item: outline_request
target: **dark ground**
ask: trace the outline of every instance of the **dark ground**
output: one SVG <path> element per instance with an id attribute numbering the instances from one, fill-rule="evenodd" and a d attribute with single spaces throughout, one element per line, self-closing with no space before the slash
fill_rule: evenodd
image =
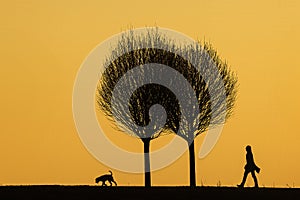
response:
<path id="1" fill-rule="evenodd" d="M 300 195 L 300 188 L 245 188 L 223 187 L 198 187 L 194 188 L 186 187 L 158 187 L 156 186 L 151 188 L 137 187 L 126 187 L 122 186 L 114 187 L 89 186 L 85 185 L 81 186 L 40 185 L 36 185 L 30 186 L 0 186 L 0 199 L 51 199 L 167 199 L 187 199 L 185 200 L 194 199 L 202 199 L 206 198 L 213 199 L 217 198 L 228 199 L 279 199 L 299 199 Z"/>

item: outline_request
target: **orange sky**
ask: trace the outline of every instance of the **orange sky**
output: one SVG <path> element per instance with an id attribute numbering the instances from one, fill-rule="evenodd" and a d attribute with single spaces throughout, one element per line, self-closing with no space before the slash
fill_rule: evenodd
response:
<path id="1" fill-rule="evenodd" d="M 227 123 L 217 144 L 211 153 L 203 159 L 196 159 L 197 184 L 210 185 L 215 186 L 219 180 L 222 185 L 234 186 L 241 181 L 245 159 L 245 145 L 251 144 L 256 162 L 262 170 L 258 177 L 260 185 L 281 187 L 300 186 L 299 135 L 300 92 L 300 62 L 298 54 L 300 43 L 300 2 L 293 0 L 262 1 L 254 0 L 249 2 L 233 0 L 225 1 L 150 1 L 146 4 L 139 1 L 20 1 L 13 1 L 2 2 L 0 10 L 0 54 L 1 58 L 0 85 L 1 94 L 0 103 L 1 116 L 0 155 L 1 160 L 0 171 L 0 184 L 94 184 L 95 177 L 108 171 L 109 167 L 100 163 L 85 149 L 78 136 L 74 123 L 72 112 L 72 94 L 75 78 L 82 62 L 94 47 L 109 37 L 120 32 L 130 25 L 137 27 L 151 26 L 155 25 L 176 30 L 195 39 L 205 39 L 210 41 L 238 74 L 240 87 L 234 115 Z M 170 166 L 152 173 L 152 185 L 188 185 L 188 157 L 187 152 L 176 162 Z M 143 174 L 129 174 L 114 170 L 114 176 L 119 185 L 143 185 Z M 123 141 L 133 144 L 135 151 L 142 151 L 142 143 L 126 135 L 119 134 Z M 152 148 L 159 146 L 171 136 L 152 141 Z M 204 136 L 199 135 L 196 146 L 197 152 Z M 250 187 L 252 183 L 250 175 L 247 183 Z M 114 141 L 120 145 L 127 146 L 124 142 Z M 106 123 L 100 115 L 100 123 Z M 112 133 L 109 124 L 106 131 Z"/>

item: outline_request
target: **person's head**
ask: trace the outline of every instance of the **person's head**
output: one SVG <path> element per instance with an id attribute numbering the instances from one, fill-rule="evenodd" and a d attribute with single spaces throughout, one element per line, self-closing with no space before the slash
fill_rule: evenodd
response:
<path id="1" fill-rule="evenodd" d="M 249 145 L 246 146 L 246 151 L 249 152 L 251 152 L 251 146 Z"/>

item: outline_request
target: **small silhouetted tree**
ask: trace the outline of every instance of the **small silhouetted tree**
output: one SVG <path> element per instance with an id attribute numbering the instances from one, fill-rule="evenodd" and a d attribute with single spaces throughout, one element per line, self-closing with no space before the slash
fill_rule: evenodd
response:
<path id="1" fill-rule="evenodd" d="M 154 29 L 149 29 L 147 34 L 136 35 L 129 31 L 123 35 L 105 63 L 106 67 L 99 81 L 97 99 L 99 107 L 109 119 L 113 121 L 117 128 L 122 130 L 131 135 L 141 139 L 144 145 L 145 161 L 145 186 L 151 186 L 149 149 L 151 140 L 156 138 L 171 131 L 177 134 L 185 140 L 189 146 L 190 174 L 190 186 L 196 186 L 194 144 L 194 138 L 209 128 L 224 123 L 224 115 L 226 120 L 231 115 L 236 93 L 236 87 L 237 80 L 235 75 L 228 67 L 226 62 L 221 61 L 215 50 L 207 42 L 202 45 L 198 42 L 193 45 L 179 45 Z M 129 71 L 138 66 L 142 66 L 149 63 L 158 63 L 173 68 L 188 81 L 194 92 L 184 96 L 187 100 L 185 103 L 189 104 L 192 95 L 196 95 L 197 106 L 192 108 L 198 112 L 190 112 L 186 117 L 182 113 L 179 100 L 171 90 L 163 85 L 151 83 L 139 86 L 139 82 L 149 76 L 155 75 L 155 71 L 148 70 L 146 75 L 141 69 L 135 76 L 123 76 Z M 125 97 L 127 90 L 114 90 L 116 86 L 122 78 L 122 88 L 137 88 L 130 95 L 129 103 Z M 179 92 L 184 93 L 179 77 L 173 77 L 169 79 L 166 77 L 162 77 L 178 88 Z M 157 104 L 161 105 L 165 109 L 166 116 L 156 114 L 151 115 L 151 107 Z M 210 67 L 212 64 L 216 66 L 219 76 L 212 75 Z M 166 121 L 163 126 L 158 126 L 162 121 Z M 226 91 L 222 97 L 222 89 Z M 146 130 L 139 128 L 148 126 Z M 203 73 L 206 73 L 206 78 L 203 78 Z M 130 113 L 125 112 L 127 107 Z M 225 96 L 225 104 L 222 98 Z M 184 128 L 179 130 L 180 126 Z"/>
<path id="2" fill-rule="evenodd" d="M 151 187 L 151 174 L 149 153 L 150 149 L 150 141 L 164 134 L 170 133 L 170 131 L 177 132 L 179 124 L 179 120 L 173 116 L 180 114 L 178 101 L 173 93 L 167 88 L 158 84 L 151 83 L 143 85 L 132 92 L 129 102 L 123 98 L 127 88 L 134 88 L 138 86 L 137 79 L 142 80 L 147 76 L 156 75 L 154 71 L 150 71 L 145 75 L 143 71 L 139 71 L 134 78 L 129 76 L 124 78 L 125 74 L 134 67 L 164 59 L 161 55 L 156 56 L 156 50 L 149 48 L 136 50 L 127 52 L 133 45 L 150 44 L 154 42 L 167 42 L 157 33 L 149 35 L 153 37 L 146 38 L 143 36 L 136 37 L 131 33 L 124 34 L 122 38 L 118 43 L 117 47 L 113 50 L 111 55 L 106 59 L 106 69 L 103 73 L 99 82 L 97 92 L 97 100 L 99 107 L 109 119 L 113 120 L 116 129 L 122 130 L 130 135 L 141 139 L 144 145 L 144 153 L 145 187 Z M 163 107 L 166 115 L 157 115 L 155 110 L 153 111 L 154 115 L 150 115 L 149 112 L 152 106 L 157 104 Z M 120 90 L 116 92 L 115 87 L 122 77 L 123 81 L 122 87 L 126 90 Z M 113 92 L 115 92 L 115 104 L 112 106 Z M 126 111 L 127 106 L 130 112 L 130 117 Z M 157 126 L 163 121 L 163 126 Z M 139 128 L 147 126 L 147 129 Z M 127 53 L 122 54 L 123 51 Z"/>
<path id="3" fill-rule="evenodd" d="M 227 63 L 227 62 L 222 61 L 217 52 L 210 43 L 206 42 L 201 43 L 199 42 L 193 46 L 185 46 L 182 50 L 189 58 L 189 62 L 197 63 L 198 66 L 192 66 L 188 63 L 183 63 L 178 65 L 178 70 L 182 72 L 185 77 L 190 83 L 194 90 L 198 101 L 198 105 L 199 113 L 192 112 L 181 116 L 181 120 L 186 127 L 183 131 L 176 133 L 188 142 L 189 148 L 190 186 L 196 186 L 195 156 L 194 143 L 195 138 L 202 133 L 208 130 L 208 128 L 214 128 L 219 125 L 224 124 L 231 115 L 232 115 L 237 92 L 237 77 L 235 73 L 231 71 Z M 211 68 L 216 67 L 218 73 L 214 74 Z M 195 67 L 199 67 L 200 71 L 195 70 Z M 191 96 L 187 96 L 186 98 L 191 98 Z M 204 78 L 204 74 L 206 74 L 206 78 Z M 194 122 L 192 124 L 188 121 Z"/>

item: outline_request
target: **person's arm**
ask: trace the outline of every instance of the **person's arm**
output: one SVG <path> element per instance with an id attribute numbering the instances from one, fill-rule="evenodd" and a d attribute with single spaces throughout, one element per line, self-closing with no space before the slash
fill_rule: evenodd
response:
<path id="1" fill-rule="evenodd" d="M 255 165 L 253 155 L 252 153 L 247 153 L 246 157 L 247 163 L 247 164 L 251 165 Z"/>

